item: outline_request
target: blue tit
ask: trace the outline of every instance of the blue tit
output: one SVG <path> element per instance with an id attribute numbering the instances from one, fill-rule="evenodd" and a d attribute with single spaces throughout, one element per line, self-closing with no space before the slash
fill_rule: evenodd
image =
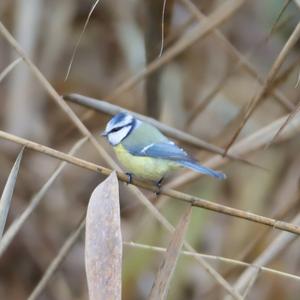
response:
<path id="1" fill-rule="evenodd" d="M 118 159 L 127 170 L 129 174 L 145 180 L 149 180 L 159 184 L 166 174 L 179 168 L 184 167 L 200 173 L 209 175 L 218 179 L 226 179 L 225 174 L 206 167 L 200 164 L 172 141 L 165 136 L 156 128 L 150 124 L 137 119 L 130 114 L 118 113 L 107 123 L 106 128 L 102 135 L 105 136 L 113 147 Z"/>

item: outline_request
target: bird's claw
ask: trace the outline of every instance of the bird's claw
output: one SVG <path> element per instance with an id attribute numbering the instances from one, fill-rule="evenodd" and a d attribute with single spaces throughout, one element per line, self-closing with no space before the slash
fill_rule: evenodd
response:
<path id="1" fill-rule="evenodd" d="M 162 183 L 164 178 L 163 177 L 158 181 L 156 182 L 156 186 L 158 189 L 155 193 L 157 197 L 160 193 L 161 187 L 162 187 Z"/>
<path id="2" fill-rule="evenodd" d="M 128 172 L 124 173 L 127 175 L 128 179 L 127 185 L 128 184 L 132 184 L 133 178 L 133 174 L 132 174 Z"/>

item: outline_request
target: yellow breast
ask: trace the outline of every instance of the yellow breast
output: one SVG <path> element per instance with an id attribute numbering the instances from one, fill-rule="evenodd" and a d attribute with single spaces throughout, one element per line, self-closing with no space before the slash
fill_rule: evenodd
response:
<path id="1" fill-rule="evenodd" d="M 159 159 L 149 157 L 137 156 L 132 155 L 120 144 L 119 144 L 113 148 L 116 154 L 116 155 L 121 163 L 126 169 L 129 172 L 138 177 L 149 180 L 156 181 L 160 180 L 163 177 L 169 172 L 179 167 L 179 165 L 174 162 L 169 160 Z"/>

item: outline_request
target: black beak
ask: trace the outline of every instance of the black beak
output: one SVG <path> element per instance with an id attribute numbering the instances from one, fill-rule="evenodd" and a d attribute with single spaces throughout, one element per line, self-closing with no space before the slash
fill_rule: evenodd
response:
<path id="1" fill-rule="evenodd" d="M 104 130 L 100 135 L 104 137 L 107 137 L 107 134 Z"/>

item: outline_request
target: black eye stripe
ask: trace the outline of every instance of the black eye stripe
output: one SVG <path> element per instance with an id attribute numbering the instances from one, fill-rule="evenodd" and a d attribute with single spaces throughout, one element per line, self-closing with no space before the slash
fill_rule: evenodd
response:
<path id="1" fill-rule="evenodd" d="M 118 127 L 116 127 L 110 130 L 109 133 L 117 132 L 118 131 L 124 128 L 132 125 L 133 123 L 132 122 Z"/>
<path id="2" fill-rule="evenodd" d="M 110 132 L 114 132 L 118 131 L 124 127 L 115 127 L 117 128 L 113 128 Z"/>

